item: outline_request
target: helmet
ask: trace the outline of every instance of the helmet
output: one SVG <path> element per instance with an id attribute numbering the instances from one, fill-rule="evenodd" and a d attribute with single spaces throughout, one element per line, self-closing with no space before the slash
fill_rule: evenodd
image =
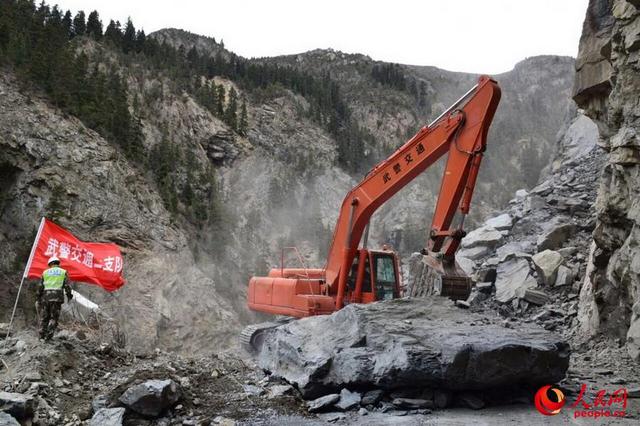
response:
<path id="1" fill-rule="evenodd" d="M 53 263 L 58 263 L 59 265 L 60 261 L 59 258 L 55 256 L 53 256 L 48 259 L 48 263 L 46 264 L 51 265 Z"/>

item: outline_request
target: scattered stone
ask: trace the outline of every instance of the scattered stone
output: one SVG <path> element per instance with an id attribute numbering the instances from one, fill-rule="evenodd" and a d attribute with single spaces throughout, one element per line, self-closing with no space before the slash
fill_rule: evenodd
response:
<path id="1" fill-rule="evenodd" d="M 262 388 L 254 385 L 250 385 L 244 384 L 246 385 L 242 385 L 244 392 L 249 395 L 259 396 L 263 394 L 264 394 L 265 390 Z"/>
<path id="2" fill-rule="evenodd" d="M 529 260 L 522 258 L 515 257 L 499 264 L 497 270 L 497 277 L 495 282 L 496 294 L 496 301 L 503 303 L 508 303 L 517 297 L 522 298 L 526 289 L 536 287 L 537 283 L 536 279 L 531 275 Z"/>
<path id="3" fill-rule="evenodd" d="M 361 394 L 356 392 L 352 392 L 345 388 L 340 391 L 340 398 L 338 402 L 333 405 L 338 408 L 344 411 L 346 411 L 359 405 L 361 401 Z"/>
<path id="4" fill-rule="evenodd" d="M 540 235 L 537 241 L 537 245 L 538 251 L 550 250 L 554 250 L 561 247 L 575 231 L 575 225 L 571 224 L 561 224 L 563 225 L 558 225 L 552 228 L 544 234 Z"/>
<path id="5" fill-rule="evenodd" d="M 461 247 L 465 249 L 472 248 L 478 246 L 483 246 L 494 247 L 502 241 L 503 236 L 500 232 L 493 228 L 488 226 L 483 226 L 468 233 L 461 241 Z"/>
<path id="6" fill-rule="evenodd" d="M 171 379 L 165 380 L 149 380 L 140 384 L 130 387 L 120 396 L 119 401 L 130 409 L 145 416 L 157 417 L 167 408 L 174 405 L 181 398 L 182 394 L 180 387 Z"/>
<path id="7" fill-rule="evenodd" d="M 42 381 L 42 376 L 39 372 L 35 371 L 33 371 L 26 374 L 25 373 L 24 379 L 25 381 L 34 382 L 38 382 Z"/>
<path id="8" fill-rule="evenodd" d="M 478 246 L 469 248 L 462 249 L 458 252 L 457 256 L 466 258 L 470 260 L 477 260 L 482 258 L 486 256 L 491 253 L 492 249 L 491 247 L 483 245 Z"/>
<path id="9" fill-rule="evenodd" d="M 365 408 L 361 408 L 358 410 L 358 414 L 361 416 L 365 416 L 369 414 L 369 411 Z"/>
<path id="10" fill-rule="evenodd" d="M 320 417 L 321 418 L 327 422 L 331 423 L 336 422 L 340 420 L 342 420 L 346 418 L 346 414 L 338 412 L 334 412 L 336 413 L 331 413 L 321 414 Z"/>
<path id="11" fill-rule="evenodd" d="M 120 407 L 116 408 L 102 408 L 95 413 L 89 422 L 89 426 L 122 426 L 125 412 L 125 408 Z"/>
<path id="12" fill-rule="evenodd" d="M 15 348 L 17 352 L 24 352 L 24 351 L 26 348 L 26 342 L 25 342 L 22 340 L 18 340 L 15 345 Z"/>
<path id="13" fill-rule="evenodd" d="M 528 192 L 524 189 L 520 189 L 515 192 L 515 196 L 517 200 L 521 200 L 528 196 Z"/>
<path id="14" fill-rule="evenodd" d="M 392 402 L 393 405 L 399 408 L 415 409 L 428 408 L 433 408 L 433 402 L 425 399 L 398 398 L 394 398 Z"/>
<path id="15" fill-rule="evenodd" d="M 294 388 L 290 385 L 275 385 L 271 387 L 270 387 L 268 391 L 269 395 L 269 398 L 274 398 L 283 396 L 292 392 Z"/>
<path id="16" fill-rule="evenodd" d="M 107 408 L 108 404 L 108 397 L 105 395 L 97 395 L 92 401 L 91 405 L 94 413 L 98 411 L 103 408 Z"/>
<path id="17" fill-rule="evenodd" d="M 478 410 L 484 408 L 485 404 L 484 400 L 475 394 L 470 392 L 462 392 L 457 396 L 459 401 L 468 407 L 474 410 Z"/>
<path id="18" fill-rule="evenodd" d="M 462 300 L 456 300 L 455 303 L 456 306 L 463 309 L 469 309 L 470 307 L 470 303 L 466 301 Z"/>
<path id="19" fill-rule="evenodd" d="M 20 423 L 13 417 L 10 414 L 0 411 L 0 426 L 20 426 Z"/>
<path id="20" fill-rule="evenodd" d="M 361 405 L 366 406 L 372 405 L 373 406 L 377 405 L 382 399 L 384 395 L 384 391 L 380 390 L 381 389 L 377 389 L 375 390 L 369 391 L 364 394 L 361 401 Z"/>
<path id="21" fill-rule="evenodd" d="M 329 389 L 341 389 L 349 384 L 382 389 L 415 388 L 417 384 L 428 384 L 441 389 L 486 389 L 515 384 L 529 383 L 533 385 L 557 382 L 562 379 L 568 366 L 569 354 L 568 345 L 558 336 L 528 324 L 507 329 L 497 324 L 483 322 L 482 315 L 457 309 L 448 300 L 440 298 L 425 299 L 408 298 L 363 305 L 353 303 L 331 315 L 311 317 L 278 326 L 267 334 L 258 361 L 260 367 L 296 386 L 306 399 L 317 398 Z M 330 405 L 338 401 L 336 395 L 328 397 Z"/>
<path id="22" fill-rule="evenodd" d="M 532 303 L 539 306 L 543 305 L 549 302 L 549 296 L 545 293 L 543 291 L 531 289 L 526 289 L 525 291 L 524 298 L 527 302 Z"/>
<path id="23" fill-rule="evenodd" d="M 496 217 L 491 218 L 485 221 L 484 225 L 495 229 L 499 231 L 509 230 L 513 227 L 513 222 L 511 216 L 507 212 Z"/>
<path id="24" fill-rule="evenodd" d="M 307 402 L 309 412 L 316 412 L 321 411 L 327 409 L 333 405 L 340 400 L 340 394 L 329 394 Z"/>
<path id="25" fill-rule="evenodd" d="M 562 255 L 556 251 L 550 250 L 545 250 L 534 255 L 532 259 L 535 265 L 539 280 L 541 285 L 550 286 L 555 283 L 558 270 L 563 261 Z"/>
<path id="26" fill-rule="evenodd" d="M 34 401 L 32 396 L 17 393 L 3 392 L 0 391 L 0 411 L 4 411 L 19 420 L 25 420 L 31 418 L 33 415 L 34 405 Z"/>
<path id="27" fill-rule="evenodd" d="M 556 287 L 569 285 L 573 284 L 574 280 L 574 275 L 572 270 L 564 265 L 560 265 L 558 269 L 556 279 L 554 284 Z"/>

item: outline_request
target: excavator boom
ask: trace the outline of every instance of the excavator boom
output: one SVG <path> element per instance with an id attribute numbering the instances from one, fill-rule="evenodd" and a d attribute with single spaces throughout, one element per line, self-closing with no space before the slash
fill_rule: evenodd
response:
<path id="1" fill-rule="evenodd" d="M 460 207 L 462 214 L 467 215 L 482 155 L 486 147 L 486 136 L 499 102 L 501 92 L 496 82 L 487 76 L 482 76 L 476 85 L 428 126 L 422 128 L 417 134 L 371 171 L 362 182 L 351 190 L 343 201 L 326 264 L 326 281 L 330 288 L 337 288 L 336 309 L 342 308 L 348 270 L 351 265 L 364 230 L 374 212 L 385 202 L 445 154 L 449 153 L 432 222 L 427 251 L 441 254 L 452 259 L 463 235 L 463 231 L 450 229 L 456 210 Z"/>

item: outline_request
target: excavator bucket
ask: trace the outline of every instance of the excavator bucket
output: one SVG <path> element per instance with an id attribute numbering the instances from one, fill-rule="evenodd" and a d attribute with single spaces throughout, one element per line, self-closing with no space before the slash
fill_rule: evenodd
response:
<path id="1" fill-rule="evenodd" d="M 419 280 L 420 283 L 412 290 L 412 296 L 426 296 L 435 295 L 449 298 L 452 300 L 465 300 L 469 297 L 472 287 L 472 280 L 467 276 L 454 259 L 448 261 L 444 261 L 431 254 L 423 255 L 422 261 L 425 266 Z"/>

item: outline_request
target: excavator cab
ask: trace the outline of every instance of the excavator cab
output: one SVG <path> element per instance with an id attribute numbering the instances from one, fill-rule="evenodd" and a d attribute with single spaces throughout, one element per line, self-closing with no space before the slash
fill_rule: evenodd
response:
<path id="1" fill-rule="evenodd" d="M 359 249 L 357 254 L 354 259 L 347 281 L 348 291 L 347 298 L 350 302 L 361 303 L 370 303 L 375 301 L 395 299 L 401 296 L 401 288 L 398 258 L 395 252 L 388 250 L 375 250 Z M 358 285 L 359 277 L 359 269 L 361 259 L 364 259 L 364 266 L 360 280 L 360 285 Z"/>

